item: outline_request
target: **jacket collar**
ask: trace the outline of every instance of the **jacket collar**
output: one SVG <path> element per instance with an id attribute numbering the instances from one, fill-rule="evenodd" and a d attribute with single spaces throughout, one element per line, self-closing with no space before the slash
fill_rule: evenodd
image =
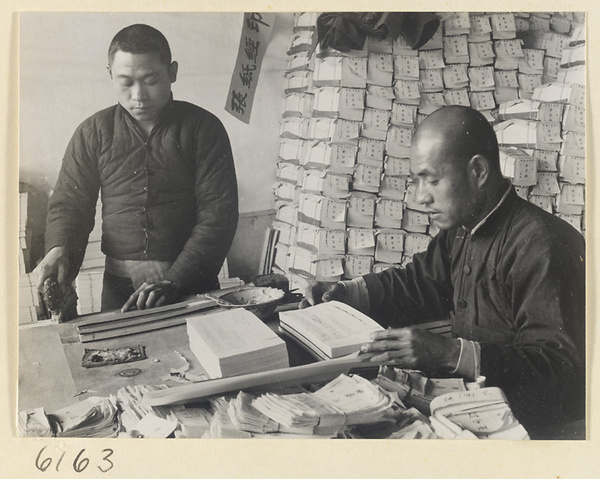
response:
<path id="1" fill-rule="evenodd" d="M 459 229 L 472 236 L 478 233 L 482 234 L 489 229 L 488 226 L 496 222 L 496 219 L 504 217 L 507 211 L 509 211 L 519 198 L 510 180 L 506 179 L 505 182 L 505 190 L 502 196 L 494 208 L 470 231 L 463 226 Z"/>
<path id="2" fill-rule="evenodd" d="M 168 102 L 158 115 L 158 119 L 156 125 L 158 125 L 165 121 L 166 118 L 168 118 L 174 107 L 174 102 L 173 95 L 171 92 L 171 96 Z M 133 124 L 137 127 L 138 126 L 137 122 L 125 107 L 124 108 L 119 102 L 117 105 L 118 110 Z"/>

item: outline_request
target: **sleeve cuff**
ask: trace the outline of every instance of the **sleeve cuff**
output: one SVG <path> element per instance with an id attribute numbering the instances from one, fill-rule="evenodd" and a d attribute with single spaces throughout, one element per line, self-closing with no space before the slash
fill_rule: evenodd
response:
<path id="1" fill-rule="evenodd" d="M 345 297 L 344 302 L 365 314 L 368 314 L 370 307 L 369 295 L 366 284 L 363 278 L 359 277 L 351 280 L 338 282 L 345 288 Z"/>
<path id="2" fill-rule="evenodd" d="M 478 342 L 466 340 L 462 338 L 458 338 L 460 342 L 460 352 L 457 364 L 452 373 L 459 375 L 472 380 L 476 380 L 480 375 L 480 357 L 481 359 L 480 345 Z"/>

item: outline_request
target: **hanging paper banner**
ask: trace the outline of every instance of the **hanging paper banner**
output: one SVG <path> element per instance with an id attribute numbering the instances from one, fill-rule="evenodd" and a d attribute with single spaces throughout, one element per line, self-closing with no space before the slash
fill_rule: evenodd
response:
<path id="1" fill-rule="evenodd" d="M 275 14 L 271 13 L 254 13 L 245 13 L 237 58 L 232 77 L 225 109 L 245 123 L 249 123 L 256 89 L 265 52 L 273 29 Z"/>

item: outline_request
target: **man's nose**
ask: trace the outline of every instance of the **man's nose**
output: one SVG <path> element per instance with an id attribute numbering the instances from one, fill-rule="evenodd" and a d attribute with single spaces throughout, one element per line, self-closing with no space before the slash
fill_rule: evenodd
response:
<path id="1" fill-rule="evenodd" d="M 146 99 L 147 95 L 145 88 L 141 85 L 133 85 L 131 88 L 131 96 L 132 100 L 137 101 L 142 101 Z"/>
<path id="2" fill-rule="evenodd" d="M 429 191 L 428 193 L 426 186 L 425 188 L 422 184 L 417 186 L 417 202 L 420 204 L 427 205 L 433 203 L 433 198 Z"/>

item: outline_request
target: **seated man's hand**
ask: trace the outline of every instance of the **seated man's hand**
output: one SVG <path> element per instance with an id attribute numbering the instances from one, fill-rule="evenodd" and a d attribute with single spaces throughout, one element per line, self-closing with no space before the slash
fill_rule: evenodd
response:
<path id="1" fill-rule="evenodd" d="M 324 302 L 335 300 L 344 302 L 346 294 L 345 287 L 340 283 L 311 282 L 308 286 L 305 292 L 305 298 L 300 302 L 299 307 L 301 309 Z"/>
<path id="2" fill-rule="evenodd" d="M 155 283 L 144 282 L 129 298 L 120 311 L 125 312 L 135 306 L 140 310 L 156 307 L 172 303 L 179 299 L 183 294 L 183 288 L 175 283 L 165 280 Z"/>
<path id="3" fill-rule="evenodd" d="M 64 290 L 69 284 L 69 280 L 73 278 L 68 278 L 69 263 L 68 255 L 65 246 L 58 246 L 51 249 L 32 272 L 35 284 L 38 291 L 42 292 L 44 283 L 46 279 L 52 276 L 55 276 L 58 283 Z"/>
<path id="4" fill-rule="evenodd" d="M 448 372 L 456 367 L 460 351 L 460 342 L 456 339 L 446 337 L 423 330 L 414 328 L 401 328 L 399 329 L 389 329 L 371 334 L 373 342 L 364 344 L 360 347 L 362 352 L 382 353 L 374 355 L 370 360 L 400 367 L 420 370 L 427 373 Z"/>

